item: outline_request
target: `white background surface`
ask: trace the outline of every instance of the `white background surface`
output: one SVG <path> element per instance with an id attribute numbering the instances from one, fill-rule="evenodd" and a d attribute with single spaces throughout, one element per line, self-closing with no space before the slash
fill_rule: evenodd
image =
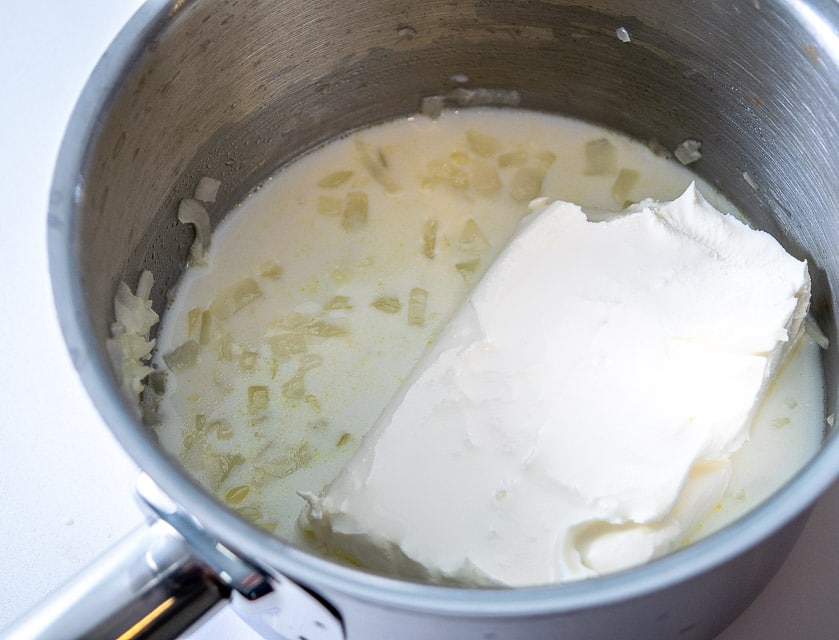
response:
<path id="1" fill-rule="evenodd" d="M 0 352 L 3 364 L 0 368 L 0 589 L 0 628 L 24 611 L 142 520 L 132 495 L 137 470 L 111 436 L 88 399 L 70 364 L 58 327 L 49 286 L 45 240 L 45 222 L 51 173 L 63 130 L 80 90 L 103 50 L 139 5 L 140 0 L 49 0 L 30 2 L 0 1 L 0 231 Z M 722 635 L 719 640 L 833 639 L 839 636 L 839 556 L 836 539 L 839 532 L 839 488 L 835 488 L 820 501 L 806 530 L 781 572 L 755 604 Z M 192 635 L 203 638 L 242 638 L 251 636 L 228 611 Z"/>

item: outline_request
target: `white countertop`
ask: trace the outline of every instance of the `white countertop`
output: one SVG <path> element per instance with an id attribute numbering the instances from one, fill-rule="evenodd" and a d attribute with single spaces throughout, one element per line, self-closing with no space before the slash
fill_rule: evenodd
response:
<path id="1" fill-rule="evenodd" d="M 133 498 L 133 486 L 138 470 L 116 443 L 89 400 L 69 361 L 53 308 L 46 259 L 46 210 L 52 169 L 63 130 L 79 92 L 101 53 L 141 2 L 137 0 L 46 0 L 6 3 L 0 23 L 0 177 L 0 222 L 0 300 L 5 306 L 0 318 L 0 346 L 4 366 L 0 371 L 0 387 L 5 393 L 0 409 L 0 550 L 0 628 L 24 611 L 136 525 L 142 520 Z M 823 497 L 794 551 L 770 587 L 718 640 L 832 639 L 839 636 L 839 555 L 835 542 L 839 528 L 839 486 Z M 191 635 L 195 638 L 246 638 L 252 635 L 228 609 Z"/>

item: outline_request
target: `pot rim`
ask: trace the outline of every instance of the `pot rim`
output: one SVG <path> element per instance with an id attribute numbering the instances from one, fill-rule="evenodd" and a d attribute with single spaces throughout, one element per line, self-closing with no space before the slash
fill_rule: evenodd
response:
<path id="1" fill-rule="evenodd" d="M 56 162 L 50 196 L 48 219 L 48 252 L 51 281 L 59 322 L 73 361 L 85 387 L 112 433 L 131 457 L 173 500 L 186 507 L 212 535 L 259 565 L 276 569 L 289 577 L 318 590 L 324 588 L 400 609 L 464 616 L 496 617 L 549 614 L 603 606 L 653 593 L 705 573 L 752 548 L 804 513 L 839 478 L 839 438 L 829 436 L 816 456 L 774 495 L 732 524 L 702 540 L 653 562 L 609 575 L 566 584 L 505 589 L 457 588 L 414 583 L 372 574 L 335 563 L 296 548 L 251 525 L 221 504 L 186 473 L 177 461 L 162 451 L 139 421 L 111 375 L 104 349 L 98 343 L 84 302 L 85 298 L 79 274 L 78 215 L 84 192 L 84 168 L 98 128 L 119 89 L 120 80 L 140 56 L 146 45 L 191 1 L 147 0 L 118 34 L 92 72 L 70 117 Z M 839 7 L 817 2 L 823 10 L 839 16 Z M 805 18 L 814 21 L 811 11 Z"/>

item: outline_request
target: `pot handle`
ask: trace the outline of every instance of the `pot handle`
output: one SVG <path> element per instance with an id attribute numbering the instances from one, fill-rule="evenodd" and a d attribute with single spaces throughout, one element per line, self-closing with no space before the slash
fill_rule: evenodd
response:
<path id="1" fill-rule="evenodd" d="M 71 638 L 98 637 L 122 640 L 149 638 L 175 638 L 221 602 L 229 598 L 231 589 L 219 581 L 212 570 L 197 558 L 182 536 L 170 524 L 155 518 L 149 524 L 138 527 L 93 563 L 0 634 L 2 638 L 9 640 L 51 639 L 64 640 Z"/>
<path id="2" fill-rule="evenodd" d="M 334 608 L 308 589 L 279 574 L 270 575 L 239 556 L 208 533 L 197 519 L 167 496 L 146 474 L 141 473 L 137 482 L 137 493 L 141 504 L 150 515 L 149 522 L 128 535 L 87 568 L 0 634 L 0 640 L 66 640 L 78 638 L 112 638 L 118 640 L 173 640 L 222 603 L 232 602 L 234 608 L 251 626 L 265 637 L 274 639 L 305 638 L 312 640 L 346 640 L 346 633 L 340 616 Z"/>
<path id="3" fill-rule="evenodd" d="M 144 473 L 140 473 L 136 487 L 139 500 L 150 519 L 119 542 L 93 563 L 0 634 L 1 640 L 66 640 L 72 638 L 113 638 L 117 640 L 174 639 L 222 602 L 228 602 L 234 590 L 246 600 L 257 600 L 274 592 L 271 579 L 211 536 L 194 517 L 172 500 Z"/>

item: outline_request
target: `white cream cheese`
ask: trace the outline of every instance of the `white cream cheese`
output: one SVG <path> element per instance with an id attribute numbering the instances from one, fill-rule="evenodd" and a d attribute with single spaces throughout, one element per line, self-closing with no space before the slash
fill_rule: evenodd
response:
<path id="1" fill-rule="evenodd" d="M 792 257 L 770 236 L 717 211 L 692 186 L 673 203 L 644 202 L 605 222 L 589 222 L 579 206 L 559 201 L 528 217 L 383 413 L 350 463 L 320 495 L 309 494 L 299 523 L 332 553 L 373 570 L 442 583 L 519 586 L 579 579 L 646 562 L 683 545 L 704 516 L 720 501 L 730 476 L 730 455 L 742 446 L 764 390 L 801 327 L 810 297 L 806 264 Z"/>

